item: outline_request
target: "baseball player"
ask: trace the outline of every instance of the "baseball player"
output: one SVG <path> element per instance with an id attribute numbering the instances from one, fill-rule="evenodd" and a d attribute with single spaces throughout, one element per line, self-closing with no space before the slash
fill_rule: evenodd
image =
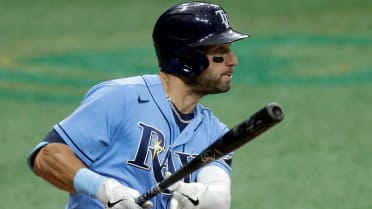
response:
<path id="1" fill-rule="evenodd" d="M 139 209 L 144 208 L 167 209 L 230 209 L 230 177 L 232 153 L 202 168 L 188 176 L 141 206 L 135 203 L 135 198 L 184 165 L 229 129 L 209 110 L 198 102 L 206 95 L 227 92 L 230 88 L 233 73 L 238 61 L 231 48 L 231 43 L 249 36 L 233 30 L 224 9 L 217 5 L 204 2 L 193 2 L 175 5 L 163 13 L 158 19 L 153 30 L 153 39 L 160 70 L 159 74 L 130 77 L 103 82 L 91 88 L 84 97 L 79 107 L 67 117 L 55 125 L 45 138 L 31 152 L 27 161 L 28 165 L 33 172 L 53 185 L 69 193 L 69 200 L 65 209 Z"/>

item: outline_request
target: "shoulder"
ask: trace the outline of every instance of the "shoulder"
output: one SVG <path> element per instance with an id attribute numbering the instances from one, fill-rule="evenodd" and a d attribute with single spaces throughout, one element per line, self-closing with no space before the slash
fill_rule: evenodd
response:
<path id="1" fill-rule="evenodd" d="M 143 85 L 145 84 L 143 79 L 142 76 L 135 76 L 133 77 L 129 77 L 117 79 L 112 80 L 107 82 L 112 84 L 113 85 L 124 86 L 139 85 Z"/>
<path id="2" fill-rule="evenodd" d="M 225 123 L 224 123 L 214 114 L 212 110 L 206 107 L 201 104 L 198 104 L 197 107 L 197 113 L 198 111 L 200 115 L 204 124 L 204 125 L 209 126 L 213 133 L 214 133 L 218 135 L 221 135 L 227 131 L 228 131 L 228 128 Z"/>
<path id="3" fill-rule="evenodd" d="M 121 92 L 125 92 L 125 94 L 129 94 L 134 93 L 138 91 L 141 91 L 141 87 L 144 88 L 148 88 L 149 84 L 159 83 L 161 81 L 160 80 L 157 75 L 145 75 L 143 76 L 137 76 L 121 78 L 102 82 L 90 88 L 86 95 L 86 97 L 91 95 L 92 94 L 110 94 L 115 92 L 117 93 Z"/>
<path id="4" fill-rule="evenodd" d="M 114 83 L 121 86 L 148 86 L 162 84 L 158 75 L 143 75 L 141 76 L 136 76 L 124 78 L 116 79 L 109 82 Z"/>
<path id="5" fill-rule="evenodd" d="M 205 119 L 218 122 L 219 123 L 221 122 L 218 117 L 214 114 L 212 110 L 206 107 L 199 103 L 196 108 L 197 108 L 197 111 L 202 115 L 203 119 Z"/>

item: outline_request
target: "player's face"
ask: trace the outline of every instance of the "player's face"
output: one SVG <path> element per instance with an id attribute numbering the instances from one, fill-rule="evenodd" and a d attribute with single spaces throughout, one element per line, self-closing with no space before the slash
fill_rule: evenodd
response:
<path id="1" fill-rule="evenodd" d="M 237 58 L 231 49 L 231 43 L 226 44 L 208 47 L 205 51 L 209 61 L 209 67 L 198 76 L 191 80 L 190 83 L 194 91 L 200 94 L 204 95 L 209 94 L 213 94 L 227 92 L 231 87 L 230 83 L 232 79 L 233 71 L 233 67 L 238 64 Z"/>

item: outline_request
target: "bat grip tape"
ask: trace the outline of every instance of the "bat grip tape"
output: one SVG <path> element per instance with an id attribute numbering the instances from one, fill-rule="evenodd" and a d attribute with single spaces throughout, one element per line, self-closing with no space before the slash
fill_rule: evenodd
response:
<path id="1" fill-rule="evenodd" d="M 138 197 L 135 201 L 138 205 L 142 206 L 146 201 L 151 199 L 157 195 L 161 192 L 161 190 L 159 186 L 159 184 L 157 184 L 154 186 L 149 190 L 144 193 Z"/>

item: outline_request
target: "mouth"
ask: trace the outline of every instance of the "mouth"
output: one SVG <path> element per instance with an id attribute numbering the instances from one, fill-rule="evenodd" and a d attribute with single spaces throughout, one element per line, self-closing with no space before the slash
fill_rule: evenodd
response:
<path id="1" fill-rule="evenodd" d="M 233 76 L 233 72 L 228 72 L 223 74 L 222 73 L 222 77 L 223 77 L 225 81 L 230 82 L 231 81 Z"/>
<path id="2" fill-rule="evenodd" d="M 233 74 L 233 70 L 230 70 L 222 75 L 227 76 L 231 78 L 232 78 Z"/>

